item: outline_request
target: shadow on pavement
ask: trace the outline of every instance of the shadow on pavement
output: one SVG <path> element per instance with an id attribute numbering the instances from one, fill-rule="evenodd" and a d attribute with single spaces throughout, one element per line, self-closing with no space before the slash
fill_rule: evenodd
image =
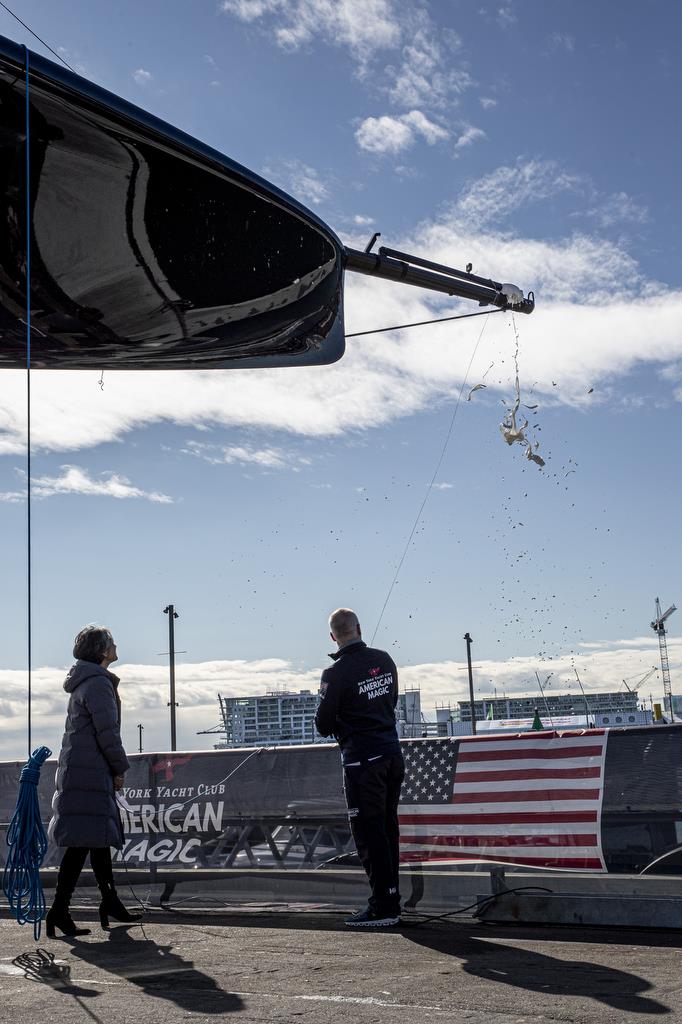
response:
<path id="1" fill-rule="evenodd" d="M 551 944 L 553 949 L 588 944 L 599 947 L 641 947 L 649 950 L 682 948 L 682 932 L 560 927 L 505 926 L 465 920 L 425 921 L 406 915 L 401 926 L 373 935 L 373 939 L 405 941 L 455 958 L 463 971 L 491 983 L 548 995 L 589 998 L 623 1013 L 667 1015 L 671 1008 L 646 994 L 653 986 L 647 979 L 633 973 L 587 959 L 569 959 L 530 949 L 526 943 Z M 122 978 L 149 994 L 195 1013 L 214 1014 L 228 1013 L 244 1008 L 239 996 L 222 990 L 214 980 L 166 946 L 147 938 L 132 939 L 127 926 L 117 925 L 104 941 L 74 943 L 74 953 L 83 961 Z M 345 914 L 308 912 L 184 911 L 171 908 L 147 914 L 145 925 L 167 925 L 183 929 L 206 929 L 206 935 L 214 935 L 217 928 L 345 932 L 350 943 L 360 937 L 343 926 Z M 78 998 L 100 993 L 78 989 L 67 977 L 55 982 L 46 966 L 42 980 Z M 609 958 L 612 963 L 618 953 L 615 948 Z M 99 1020 L 84 1007 L 93 1021 Z"/>
<path id="2" fill-rule="evenodd" d="M 122 977 L 132 984 L 140 987 L 146 994 L 165 999 L 186 1010 L 208 1014 L 223 1014 L 243 1009 L 243 1003 L 240 997 L 221 988 L 214 979 L 198 970 L 191 961 L 174 952 L 172 945 L 162 945 L 147 937 L 136 939 L 130 935 L 128 927 L 118 925 L 110 931 L 106 941 L 82 943 L 78 949 L 79 958 L 99 968 Z"/>
<path id="3" fill-rule="evenodd" d="M 650 930 L 562 925 L 523 925 L 482 922 L 463 917 L 451 916 L 431 924 L 432 919 L 418 914 L 404 914 L 400 926 L 384 930 L 384 934 L 403 934 L 411 939 L 414 932 L 438 931 L 452 936 L 476 933 L 482 937 L 514 938 L 557 943 L 585 943 L 608 946 L 613 945 L 642 946 L 648 948 L 661 948 L 682 949 L 682 931 L 655 929 Z M 328 931 L 342 931 L 349 935 L 357 933 L 344 926 L 344 920 L 351 912 L 350 908 L 342 911 L 278 910 L 274 912 L 249 906 L 247 911 L 228 908 L 218 911 L 187 910 L 171 906 L 158 910 L 148 910 L 144 924 L 181 924 L 188 927 L 231 927 Z"/>
<path id="4" fill-rule="evenodd" d="M 493 983 L 513 986 L 531 992 L 590 998 L 622 1012 L 662 1015 L 670 1013 L 670 1008 L 645 993 L 653 987 L 649 981 L 633 973 L 585 959 L 567 959 L 510 944 L 516 941 L 559 944 L 588 944 L 605 947 L 624 945 L 676 950 L 682 948 L 682 933 L 670 931 L 557 927 L 508 926 L 475 922 L 470 920 L 425 922 L 405 916 L 402 925 L 385 931 L 380 935 L 400 937 L 417 945 L 457 958 L 465 972 Z M 307 913 L 206 913 L 175 911 L 169 909 L 164 915 L 166 923 L 181 921 L 183 927 L 220 927 L 280 929 L 304 931 L 346 931 L 351 943 L 357 935 L 345 928 L 343 922 L 345 915 Z M 507 942 L 488 941 L 494 938 Z"/>
<path id="5" fill-rule="evenodd" d="M 142 990 L 145 994 L 166 1000 L 185 1010 L 205 1014 L 225 1014 L 243 1009 L 243 1001 L 239 996 L 222 990 L 214 979 L 195 968 L 194 963 L 173 952 L 173 945 L 161 945 L 146 936 L 139 940 L 129 935 L 129 926 L 116 925 L 103 942 L 72 942 L 73 953 L 83 962 L 117 976 Z M 79 995 L 86 994 L 79 990 Z"/>
<path id="6" fill-rule="evenodd" d="M 427 927 L 407 930 L 404 936 L 417 945 L 456 957 L 465 972 L 493 983 L 509 985 L 529 991 L 551 995 L 587 997 L 623 1012 L 660 1015 L 672 1012 L 666 1005 L 642 994 L 653 987 L 651 983 L 635 974 L 586 960 L 572 960 L 550 956 L 528 948 L 487 941 L 479 936 L 471 936 L 466 928 L 431 928 Z M 544 930 L 534 930 L 526 938 L 542 938 Z M 599 937 L 592 931 L 591 942 L 600 942 Z M 565 934 L 566 941 L 576 941 L 570 932 Z M 621 932 L 618 941 L 624 941 Z M 510 938 L 508 930 L 504 937 Z"/>
<path id="7" fill-rule="evenodd" d="M 98 1024 L 102 1024 L 101 1019 L 81 1000 L 95 998 L 100 995 L 99 991 L 91 987 L 85 988 L 73 983 L 71 979 L 71 966 L 64 964 L 56 964 L 55 959 L 55 954 L 43 948 L 36 949 L 19 955 L 12 961 L 13 965 L 22 969 L 26 978 L 48 985 L 56 991 L 73 998 L 80 1007 L 87 1017 Z"/>

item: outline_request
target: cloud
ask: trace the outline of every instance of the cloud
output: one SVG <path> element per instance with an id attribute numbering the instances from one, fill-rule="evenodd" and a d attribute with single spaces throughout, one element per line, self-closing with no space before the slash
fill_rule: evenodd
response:
<path id="1" fill-rule="evenodd" d="M 420 110 L 413 110 L 406 114 L 396 117 L 386 115 L 379 117 L 368 117 L 360 125 L 355 133 L 356 140 L 360 148 L 368 152 L 387 155 L 396 154 L 412 146 L 420 135 L 430 145 L 448 138 L 447 130 L 429 119 Z"/>
<path id="2" fill-rule="evenodd" d="M 353 218 L 353 223 L 359 226 L 372 226 L 375 222 L 374 218 L 367 216 L 355 214 Z"/>
<path id="3" fill-rule="evenodd" d="M 436 483 L 433 485 L 433 489 L 443 491 L 453 489 L 454 484 L 446 482 Z"/>
<path id="4" fill-rule="evenodd" d="M 252 22 L 270 17 L 273 24 L 275 41 L 282 49 L 294 51 L 319 39 L 330 45 L 346 47 L 355 58 L 364 63 L 378 50 L 393 47 L 398 44 L 401 32 L 397 6 L 390 0 L 223 0 L 221 10 L 245 22 Z"/>
<path id="5" fill-rule="evenodd" d="M 486 133 L 482 129 L 469 125 L 462 132 L 458 138 L 455 145 L 455 151 L 457 155 L 463 149 L 470 147 L 477 141 L 486 138 Z"/>
<path id="6" fill-rule="evenodd" d="M 497 21 L 501 28 L 507 29 L 517 22 L 517 16 L 511 3 L 507 3 L 498 8 L 496 15 Z"/>
<path id="7" fill-rule="evenodd" d="M 548 690 L 549 694 L 574 693 L 578 703 L 581 699 L 572 666 L 576 663 L 586 692 L 623 690 L 622 680 L 644 673 L 659 660 L 656 637 L 601 642 L 575 659 L 569 653 L 540 664 L 535 658 L 516 658 L 505 661 L 483 658 L 477 660 L 473 678 L 478 698 L 492 696 L 494 688 L 509 695 L 537 694 L 536 670 L 553 672 Z M 197 731 L 214 726 L 219 716 L 216 695 L 244 696 L 275 692 L 279 689 L 318 691 L 321 667 L 302 668 L 285 659 L 272 657 L 255 660 L 222 660 L 176 664 L 176 685 L 180 749 L 201 749 L 210 745 L 211 737 L 197 735 Z M 124 663 L 117 666 L 124 709 L 123 736 L 130 749 L 136 749 L 136 722 L 143 722 L 146 750 L 165 750 L 168 743 L 167 713 L 168 687 L 168 666 Z M 468 686 L 465 661 L 448 661 L 399 667 L 401 687 L 420 687 L 423 708 L 431 718 L 436 704 L 448 704 L 467 699 Z M 67 701 L 61 687 L 68 666 L 35 668 L 32 679 L 34 720 L 41 723 L 41 741 L 58 751 Z M 5 759 L 25 756 L 26 672 L 0 668 L 0 741 Z M 682 639 L 671 637 L 667 640 L 671 672 L 682 672 Z M 647 684 L 646 692 L 661 693 L 660 675 Z"/>
<path id="8" fill-rule="evenodd" d="M 373 60 L 372 85 L 387 96 L 393 105 L 406 109 L 444 110 L 453 108 L 463 93 L 475 84 L 468 70 L 455 56 L 461 48 L 461 39 L 454 31 L 435 24 L 425 6 L 403 3 L 398 0 L 223 0 L 220 10 L 246 23 L 260 22 L 271 31 L 273 40 L 280 48 L 294 52 L 317 41 L 346 49 L 357 64 L 360 76 L 365 77 Z M 380 70 L 376 67 L 378 55 L 390 54 L 392 59 Z"/>
<path id="9" fill-rule="evenodd" d="M 112 497 L 118 499 L 144 499 L 155 503 L 168 504 L 174 502 L 170 496 L 157 492 L 148 492 L 132 485 L 126 477 L 112 472 L 101 473 L 97 479 L 93 479 L 85 470 L 73 465 L 63 465 L 61 475 L 56 477 L 40 476 L 31 479 L 31 498 L 44 499 L 57 495 L 74 494 Z M 26 500 L 27 492 L 25 486 L 23 490 L 0 492 L 0 501 L 14 503 Z M 23 470 L 17 470 L 17 475 L 25 481 L 27 476 Z"/>
<path id="10" fill-rule="evenodd" d="M 628 678 L 632 686 L 634 676 L 643 675 L 658 662 L 658 647 L 656 638 L 641 637 L 595 645 L 583 644 L 585 652 L 577 656 L 563 654 L 541 663 L 534 657 L 522 657 L 501 661 L 483 658 L 477 659 L 474 682 L 477 698 L 491 696 L 495 690 L 508 696 L 539 694 L 535 674 L 536 669 L 542 677 L 552 672 L 547 692 L 551 694 L 570 693 L 575 695 L 579 714 L 581 695 L 574 673 L 574 665 L 578 670 L 586 693 L 623 691 L 623 678 Z M 422 703 L 430 707 L 437 703 L 453 703 L 467 699 L 466 663 L 453 661 L 424 665 L 399 667 L 402 687 L 419 686 L 422 691 Z M 672 660 L 682 670 L 682 639 L 674 638 Z M 659 694 L 662 688 L 659 674 L 648 682 L 646 689 Z"/>
<path id="11" fill-rule="evenodd" d="M 521 209 L 582 187 L 579 180 L 556 164 L 529 161 L 502 168 L 470 184 L 439 216 L 424 221 L 403 238 L 395 238 L 396 247 L 451 265 L 466 256 L 479 274 L 534 290 L 539 300 L 534 315 L 517 320 L 522 342 L 523 376 L 536 384 L 535 395 L 583 410 L 596 399 L 585 392 L 598 380 L 603 401 L 608 401 L 615 382 L 620 381 L 619 403 L 627 399 L 627 375 L 643 364 L 656 369 L 682 362 L 682 292 L 648 279 L 623 243 L 606 240 L 597 234 L 575 233 L 556 239 L 533 239 L 513 228 Z M 446 344 L 454 328 L 447 324 L 373 336 L 350 342 L 345 357 L 334 366 L 278 370 L 237 370 L 157 373 L 111 372 L 104 393 L 97 386 L 97 373 L 52 371 L 34 375 L 32 438 L 35 451 L 71 452 L 122 439 L 132 431 L 163 423 L 194 428 L 222 427 L 280 431 L 282 436 L 327 437 L 356 434 L 449 401 L 467 372 L 468 350 L 481 328 L 478 320 L 456 326 L 461 345 Z M 390 324 L 410 323 L 471 309 L 470 305 L 393 283 L 349 273 L 345 287 L 346 325 L 348 333 Z M 18 371 L 0 371 L 0 454 L 16 455 L 25 449 L 25 401 Z M 510 331 L 505 317 L 492 317 L 486 330 L 486 345 L 480 356 L 508 343 Z M 506 364 L 487 380 L 489 394 L 506 394 L 511 383 Z M 682 401 L 680 383 L 669 380 L 670 394 Z M 489 362 L 471 367 L 471 377 L 485 373 Z"/>
<path id="12" fill-rule="evenodd" d="M 460 48 L 461 42 L 454 32 L 445 38 L 447 45 L 443 45 L 443 35 L 438 31 L 425 10 L 412 9 L 406 17 L 403 32 L 404 37 L 409 40 L 402 48 L 400 64 L 386 66 L 385 73 L 389 81 L 388 96 L 394 105 L 407 108 L 424 107 L 437 110 L 454 107 L 463 93 L 474 85 L 474 80 L 464 67 L 456 67 L 453 63 L 453 51 Z"/>
<path id="13" fill-rule="evenodd" d="M 69 66 L 74 71 L 79 75 L 83 77 L 87 77 L 94 81 L 97 79 L 90 72 L 86 64 L 84 63 L 76 56 L 63 46 L 57 46 L 57 52 Z"/>
<path id="14" fill-rule="evenodd" d="M 563 192 L 577 190 L 582 184 L 581 178 L 564 170 L 555 161 L 519 160 L 515 165 L 501 167 L 468 186 L 462 193 L 456 203 L 457 212 L 466 221 L 480 226 L 505 217 L 522 206 L 551 198 Z"/>
<path id="15" fill-rule="evenodd" d="M 441 126 L 430 120 L 419 110 L 414 109 L 402 116 L 402 121 L 409 126 L 418 134 L 422 136 L 429 145 L 433 145 L 437 142 L 447 139 L 449 135 L 448 131 Z"/>
<path id="16" fill-rule="evenodd" d="M 493 98 L 487 97 L 480 97 L 479 102 L 483 109 L 489 109 L 497 106 L 497 100 Z"/>
<path id="17" fill-rule="evenodd" d="M 140 68 L 132 72 L 132 76 L 137 85 L 145 86 L 152 81 L 153 77 L 151 73 L 143 68 Z"/>
<path id="18" fill-rule="evenodd" d="M 263 168 L 263 173 L 276 183 L 302 201 L 314 205 L 318 205 L 329 198 L 330 193 L 328 188 L 314 168 L 297 159 L 279 161 Z"/>
<path id="19" fill-rule="evenodd" d="M 594 218 L 601 227 L 608 228 L 618 223 L 627 222 L 642 224 L 648 220 L 648 211 L 646 207 L 641 206 L 626 193 L 621 191 L 613 194 L 591 209 L 587 211 L 586 216 Z"/>
<path id="20" fill-rule="evenodd" d="M 573 52 L 575 45 L 575 38 L 570 34 L 558 32 L 553 32 L 547 37 L 548 51 L 551 53 L 561 49 L 569 53 Z"/>
<path id="21" fill-rule="evenodd" d="M 302 468 L 310 465 L 312 460 L 306 457 L 275 447 L 257 448 L 247 445 L 223 445 L 211 444 L 189 441 L 181 451 L 186 454 L 198 457 L 214 465 L 225 464 L 256 465 L 264 469 L 293 469 L 296 473 Z"/>
<path id="22" fill-rule="evenodd" d="M 282 6 L 280 0 L 223 0 L 220 6 L 221 10 L 226 13 L 232 14 L 240 20 L 248 23 L 256 20 L 267 14 L 277 12 Z"/>
<path id="23" fill-rule="evenodd" d="M 354 134 L 359 147 L 368 152 L 380 154 L 395 154 L 408 148 L 415 143 L 415 136 L 409 126 L 399 119 L 385 115 L 380 117 L 368 117 L 361 124 Z"/>

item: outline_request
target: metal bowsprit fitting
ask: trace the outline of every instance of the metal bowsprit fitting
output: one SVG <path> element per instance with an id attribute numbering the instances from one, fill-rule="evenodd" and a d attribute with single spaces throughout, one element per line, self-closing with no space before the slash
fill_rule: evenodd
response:
<path id="1" fill-rule="evenodd" d="M 346 270 L 391 280 L 476 301 L 482 306 L 493 305 L 499 308 L 529 314 L 533 312 L 535 305 L 534 295 L 531 290 L 525 298 L 521 289 L 515 285 L 502 283 L 383 246 L 376 253 L 346 248 Z"/>

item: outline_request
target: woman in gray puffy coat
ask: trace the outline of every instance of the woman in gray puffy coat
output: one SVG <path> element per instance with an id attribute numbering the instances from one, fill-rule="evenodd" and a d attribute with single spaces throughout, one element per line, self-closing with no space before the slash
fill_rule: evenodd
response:
<path id="1" fill-rule="evenodd" d="M 96 626 L 86 626 L 75 638 L 73 653 L 76 661 L 67 674 L 63 687 L 70 696 L 63 740 L 56 776 L 56 790 L 52 803 L 53 815 L 49 828 L 49 836 L 56 845 L 67 848 L 61 862 L 54 901 L 46 919 L 47 936 L 54 937 L 56 927 L 68 936 L 87 934 L 89 929 L 77 928 L 69 912 L 69 903 L 88 854 L 102 898 L 99 911 L 102 928 L 108 927 L 109 916 L 121 921 L 136 921 L 140 915 L 131 915 L 121 903 L 115 891 L 110 847 L 122 848 L 123 833 L 114 792 L 123 787 L 124 772 L 130 767 L 120 737 L 121 702 L 118 693 L 119 678 L 108 669 L 117 659 L 116 645 L 109 630 Z"/>

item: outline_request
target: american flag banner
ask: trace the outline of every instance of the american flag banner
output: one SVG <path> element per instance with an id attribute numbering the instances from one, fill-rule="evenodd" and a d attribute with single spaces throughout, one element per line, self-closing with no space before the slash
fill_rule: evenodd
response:
<path id="1" fill-rule="evenodd" d="M 578 732 L 547 732 L 414 741 L 403 745 L 406 767 L 400 806 L 401 862 L 444 862 L 492 860 L 536 867 L 606 872 L 601 841 L 601 815 L 607 730 L 587 730 Z"/>

